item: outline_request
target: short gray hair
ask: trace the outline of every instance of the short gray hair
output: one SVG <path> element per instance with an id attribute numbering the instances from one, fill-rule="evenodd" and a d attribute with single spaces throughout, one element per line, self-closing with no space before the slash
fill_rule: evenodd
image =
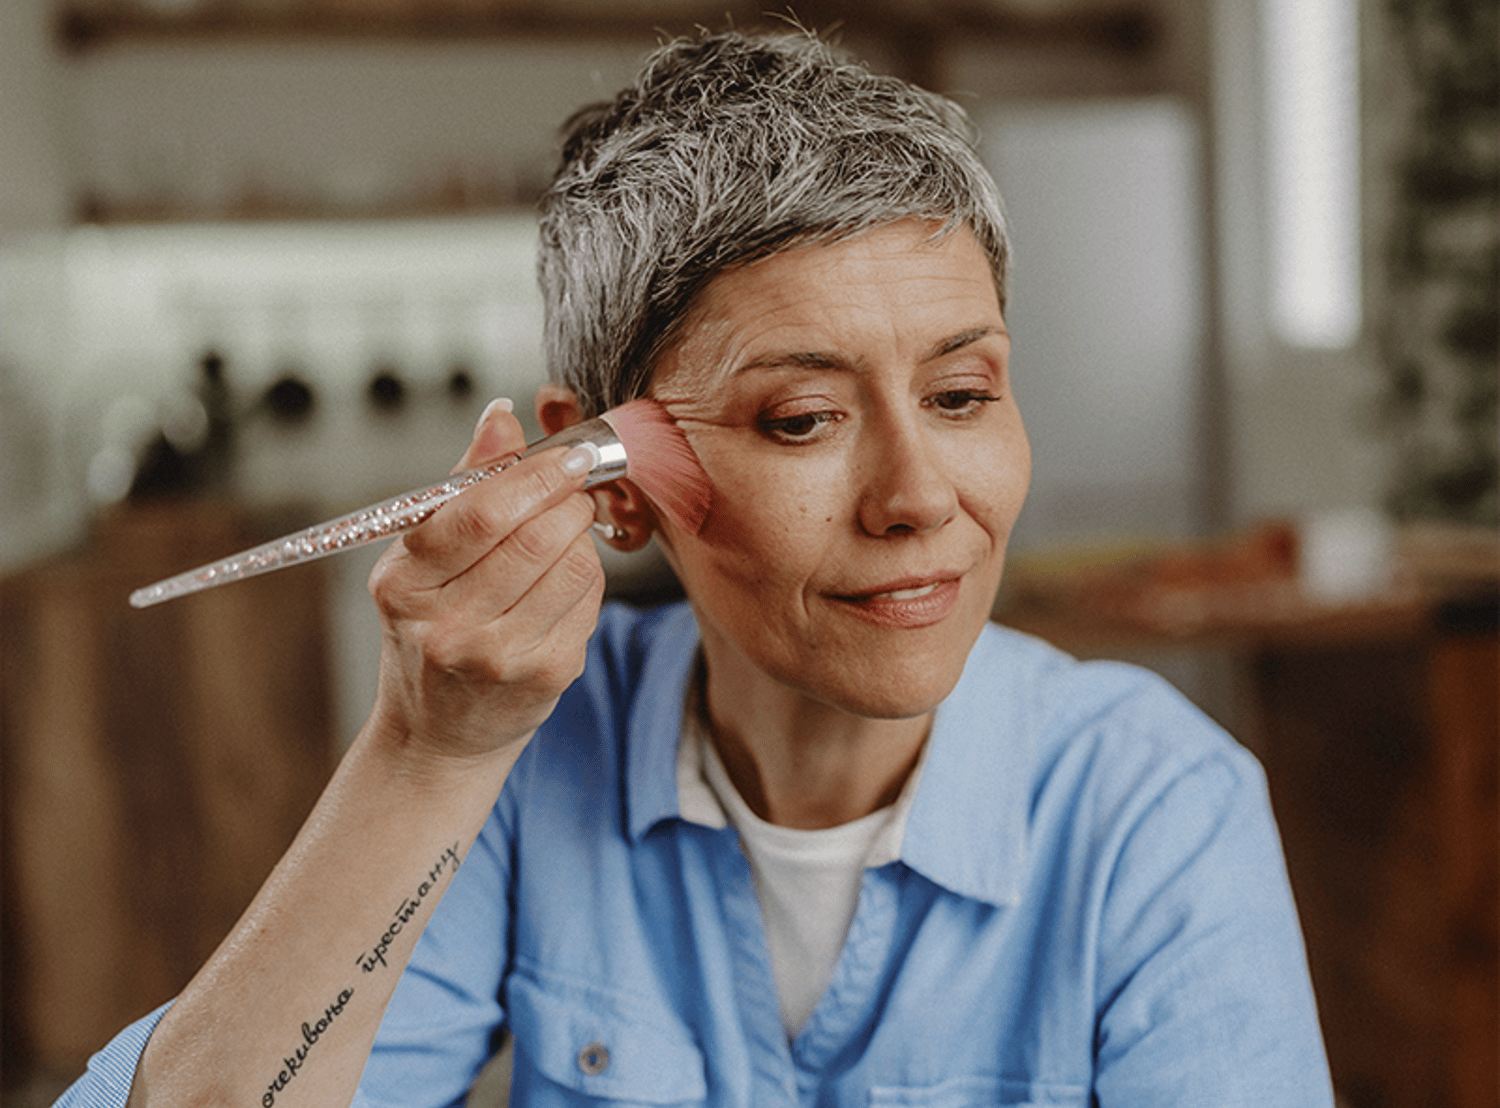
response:
<path id="1" fill-rule="evenodd" d="M 959 106 L 942 97 L 836 57 L 827 45 L 809 33 L 755 36 L 732 32 L 670 42 L 651 54 L 635 83 L 612 100 L 580 110 L 564 126 L 561 164 L 543 201 L 538 271 L 546 308 L 547 361 L 553 381 L 571 387 L 590 416 L 646 393 L 655 360 L 675 339 L 698 291 L 720 272 L 808 242 L 834 241 L 879 225 L 914 217 L 942 222 L 941 234 L 966 225 L 987 253 L 1003 310 L 1009 249 L 998 190 L 976 153 L 976 134 Z"/>

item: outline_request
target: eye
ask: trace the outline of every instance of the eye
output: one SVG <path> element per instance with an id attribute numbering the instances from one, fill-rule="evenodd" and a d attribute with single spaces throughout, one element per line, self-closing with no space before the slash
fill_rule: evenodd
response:
<path id="1" fill-rule="evenodd" d="M 985 404 L 998 402 L 1001 398 L 984 390 L 957 389 L 941 391 L 926 398 L 923 402 L 924 406 L 933 408 L 947 416 L 962 417 L 977 415 Z"/>
<path id="2" fill-rule="evenodd" d="M 772 418 L 763 416 L 757 422 L 762 433 L 775 440 L 787 443 L 803 443 L 816 441 L 824 430 L 842 419 L 842 415 L 834 411 L 810 411 L 787 416 Z"/>

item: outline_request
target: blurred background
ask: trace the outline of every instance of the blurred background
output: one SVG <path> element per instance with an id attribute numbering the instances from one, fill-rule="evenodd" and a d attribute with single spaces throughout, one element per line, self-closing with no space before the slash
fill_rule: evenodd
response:
<path id="1" fill-rule="evenodd" d="M 1500 255 L 1500 31 L 1495 0 L 814 0 L 791 7 L 713 0 L 4 0 L 0 22 L 0 781 L 3 792 L 3 1063 L 5 1108 L 48 1102 L 117 1028 L 174 994 L 227 930 L 294 832 L 372 699 L 379 634 L 363 587 L 376 547 L 135 613 L 124 602 L 131 588 L 446 474 L 488 398 L 510 394 L 524 413 L 542 375 L 533 203 L 553 164 L 555 128 L 573 109 L 622 87 L 653 43 L 697 27 L 773 25 L 789 11 L 870 64 L 957 97 L 977 125 L 1014 229 L 1013 378 L 1035 453 L 1035 477 L 995 616 L 1086 655 L 1127 657 L 1162 671 L 1261 757 L 1272 782 L 1340 1096 L 1352 1108 L 1500 1104 L 1496 585 Z M 651 552 L 605 559 L 615 594 L 638 603 L 673 595 L 671 576 Z"/>

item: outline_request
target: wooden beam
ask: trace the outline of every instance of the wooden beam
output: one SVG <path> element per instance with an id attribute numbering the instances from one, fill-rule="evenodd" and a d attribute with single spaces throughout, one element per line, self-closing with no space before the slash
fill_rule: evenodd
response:
<path id="1" fill-rule="evenodd" d="M 57 19 L 58 40 L 72 53 L 86 53 L 125 41 L 212 42 L 268 40 L 346 40 L 471 41 L 476 39 L 553 40 L 653 40 L 664 35 L 690 33 L 698 27 L 774 28 L 787 25 L 787 17 L 747 0 L 725 0 L 712 4 L 663 2 L 660 6 L 575 8 L 553 5 L 497 2 L 483 5 L 372 5 L 367 9 L 309 4 L 263 9 L 221 1 L 170 11 L 137 3 L 73 0 L 61 6 Z M 1099 5 L 1065 5 L 1051 13 L 970 0 L 924 4 L 906 0 L 806 0 L 788 7 L 799 23 L 824 33 L 841 27 L 881 42 L 910 78 L 926 84 L 935 80 L 936 58 L 944 43 L 953 39 L 1081 46 L 1113 52 L 1140 53 L 1158 42 L 1158 20 L 1146 0 L 1121 0 Z"/>

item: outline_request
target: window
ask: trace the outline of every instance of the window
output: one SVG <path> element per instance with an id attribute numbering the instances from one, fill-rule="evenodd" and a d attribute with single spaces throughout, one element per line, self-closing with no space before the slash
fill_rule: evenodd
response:
<path id="1" fill-rule="evenodd" d="M 1268 234 L 1267 253 L 1269 317 L 1278 338 L 1291 346 L 1340 349 L 1354 342 L 1361 327 L 1358 58 L 1357 0 L 1262 0 Z"/>

